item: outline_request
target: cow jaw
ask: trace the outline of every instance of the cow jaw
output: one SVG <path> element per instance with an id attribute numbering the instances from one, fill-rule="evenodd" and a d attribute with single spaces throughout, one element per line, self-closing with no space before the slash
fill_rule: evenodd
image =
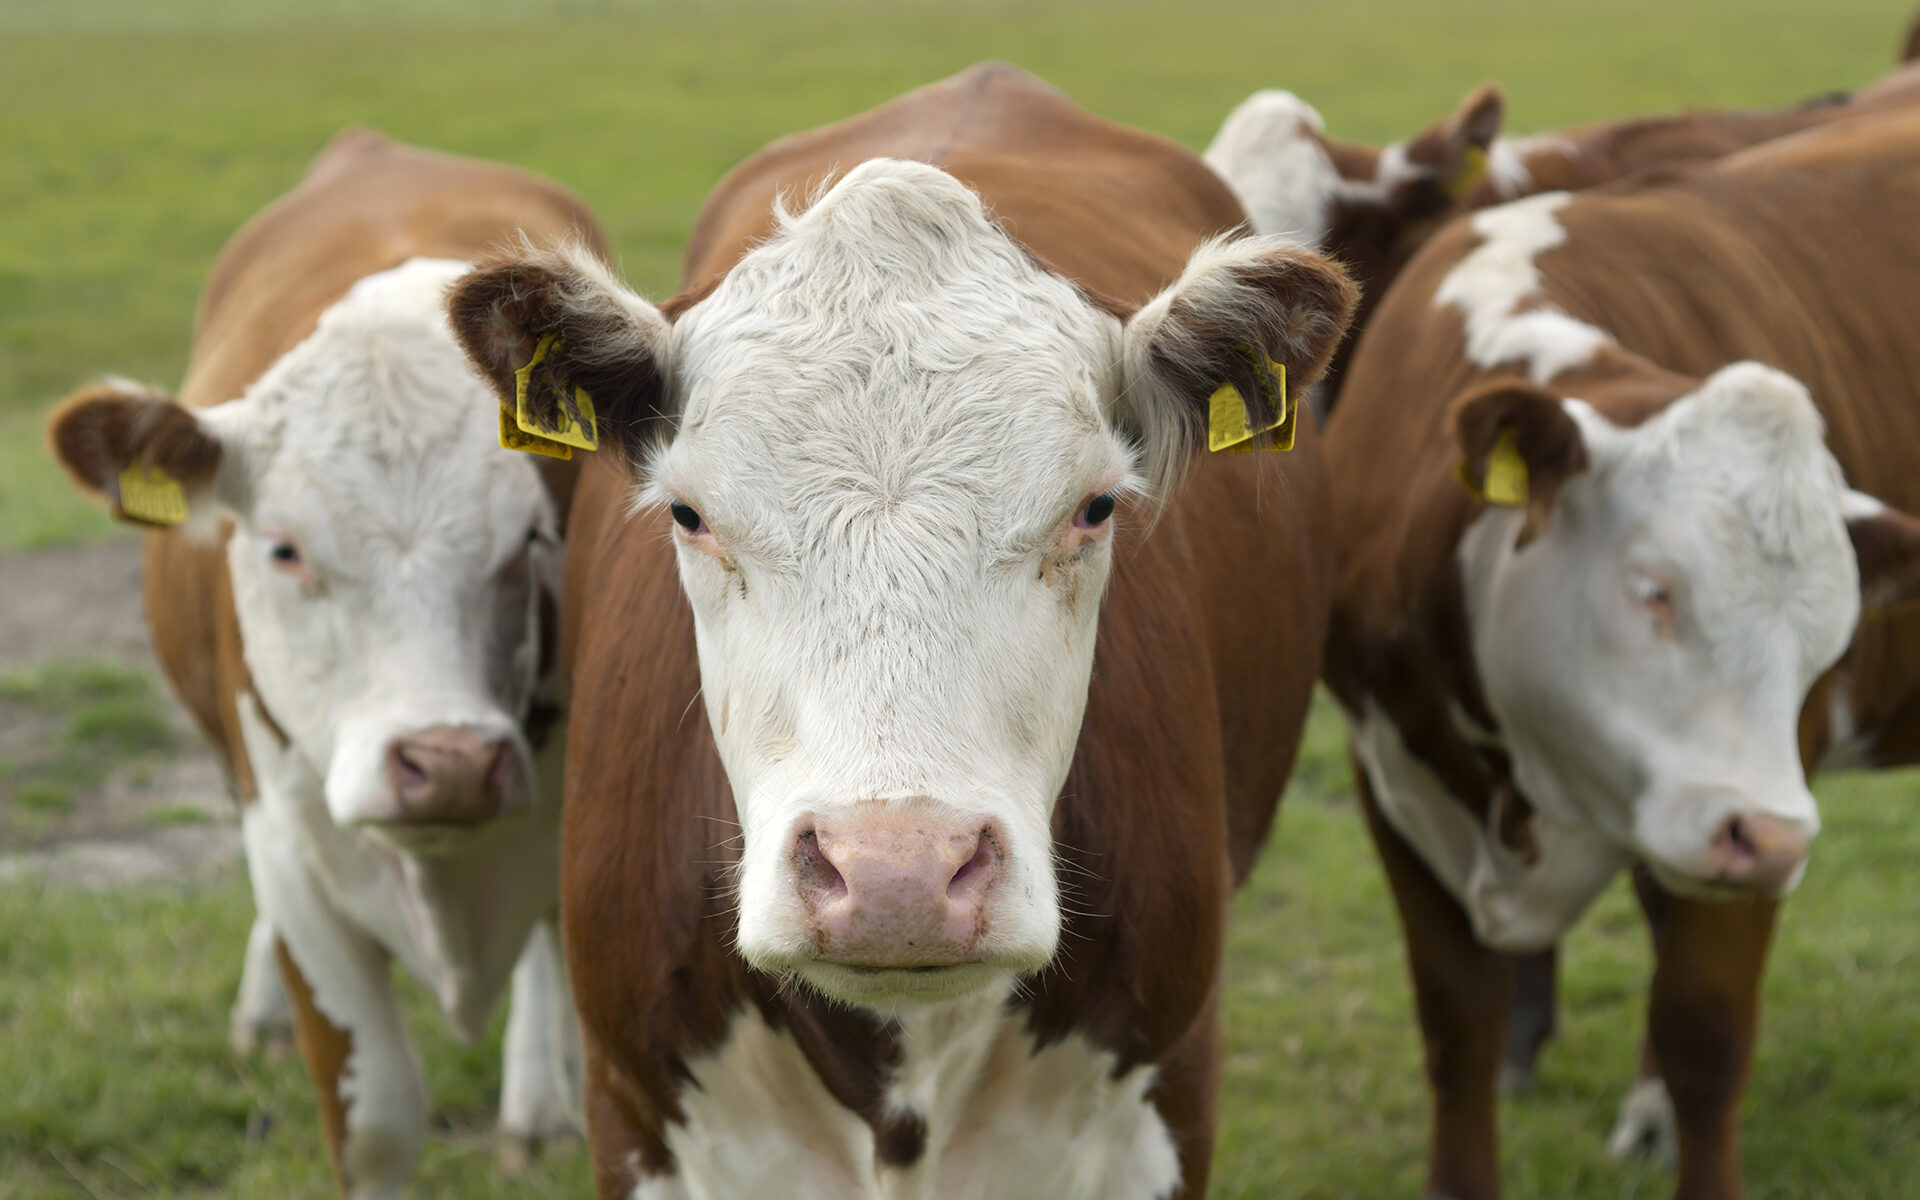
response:
<path id="1" fill-rule="evenodd" d="M 481 382 L 473 376 L 441 315 L 441 296 L 465 264 L 418 260 L 363 280 L 323 316 L 314 334 L 278 361 L 242 399 L 216 409 L 234 468 L 245 473 L 228 504 L 238 526 L 227 549 L 248 668 L 265 711 L 324 782 L 328 810 L 338 824 L 366 826 L 406 851 L 435 851 L 463 846 L 497 817 L 527 811 L 533 799 L 530 751 L 519 729 L 539 659 L 538 593 L 557 571 L 555 514 L 531 461 L 499 448 Z"/>
<path id="2" fill-rule="evenodd" d="M 1664 886 L 1692 895 L 1783 894 L 1798 882 L 1819 818 L 1797 753 L 1797 714 L 1813 681 L 1843 652 L 1859 613 L 1859 579 L 1842 517 L 1844 487 L 1805 389 L 1775 371 L 1744 363 L 1722 371 L 1638 428 L 1617 428 L 1579 401 L 1566 402 L 1591 464 L 1567 479 L 1543 528 L 1533 529 L 1523 510 L 1488 508 L 1461 539 L 1460 559 L 1477 669 L 1514 761 L 1515 778 L 1534 805 L 1555 823 L 1585 825 L 1645 860 Z"/>

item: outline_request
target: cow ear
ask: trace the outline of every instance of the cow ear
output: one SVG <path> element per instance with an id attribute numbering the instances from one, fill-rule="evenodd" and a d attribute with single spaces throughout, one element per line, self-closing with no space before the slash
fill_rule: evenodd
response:
<path id="1" fill-rule="evenodd" d="M 671 330 L 664 315 L 617 280 L 594 252 L 576 244 L 547 248 L 526 247 L 482 262 L 455 283 L 447 300 L 451 326 L 477 371 L 509 405 L 515 401 L 519 372 L 531 363 L 544 342 L 539 368 L 554 396 L 572 397 L 575 388 L 585 392 L 593 404 L 600 446 L 632 465 L 643 457 L 658 419 L 667 414 L 666 355 Z"/>
<path id="2" fill-rule="evenodd" d="M 1895 607 L 1920 598 L 1920 521 L 1864 493 L 1849 490 L 1844 509 L 1849 537 L 1853 544 L 1860 574 L 1862 610 L 1869 615 L 1875 610 Z"/>
<path id="3" fill-rule="evenodd" d="M 1488 82 L 1469 94 L 1454 112 L 1402 144 L 1406 165 L 1414 170 L 1414 177 L 1438 189 L 1440 201 L 1446 205 L 1458 205 L 1486 174 L 1492 145 L 1503 125 L 1506 103 L 1503 91 L 1496 85 Z M 1397 192 L 1392 200 L 1396 208 L 1414 202 L 1416 196 Z"/>
<path id="4" fill-rule="evenodd" d="M 1156 497 L 1166 498 L 1204 434 L 1214 393 L 1231 384 L 1245 403 L 1248 429 L 1267 429 L 1278 416 L 1269 361 L 1285 366 L 1286 403 L 1297 409 L 1306 390 L 1321 378 L 1351 319 L 1359 292 L 1344 270 L 1330 260 L 1277 236 L 1211 240 L 1196 251 L 1180 278 L 1131 316 L 1124 331 L 1123 384 L 1113 419 L 1138 441 L 1144 472 Z"/>
<path id="5" fill-rule="evenodd" d="M 1523 507 L 1526 515 L 1514 547 L 1518 550 L 1544 529 L 1564 482 L 1588 465 L 1588 454 L 1579 427 L 1560 399 L 1537 387 L 1521 382 L 1498 382 L 1467 392 L 1453 404 L 1453 426 L 1462 454 L 1459 477 L 1472 493 L 1490 503 Z"/>
<path id="6" fill-rule="evenodd" d="M 81 389 L 60 402 L 48 419 L 48 439 L 53 454 L 81 488 L 104 499 L 117 519 L 146 524 L 176 524 L 210 502 L 238 503 L 233 487 L 222 489 L 223 468 L 233 456 L 214 421 L 181 405 L 162 391 L 115 379 Z"/>

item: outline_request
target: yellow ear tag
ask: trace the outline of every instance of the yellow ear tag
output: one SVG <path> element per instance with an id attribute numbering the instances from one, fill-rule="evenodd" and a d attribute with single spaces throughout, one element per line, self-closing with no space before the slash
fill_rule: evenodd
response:
<path id="1" fill-rule="evenodd" d="M 1528 468 L 1517 447 L 1518 429 L 1507 428 L 1498 435 L 1486 458 L 1483 485 L 1477 489 L 1473 486 L 1463 463 L 1459 471 L 1461 482 L 1480 499 L 1489 504 L 1503 506 L 1520 506 L 1526 504 L 1529 493 Z"/>
<path id="2" fill-rule="evenodd" d="M 1450 178 L 1444 183 L 1444 188 L 1449 197 L 1456 202 L 1461 201 L 1481 180 L 1488 170 L 1489 160 L 1486 150 L 1475 144 L 1469 144 L 1463 152 L 1461 161 Z"/>
<path id="3" fill-rule="evenodd" d="M 1236 387 L 1230 384 L 1221 386 L 1210 397 L 1208 444 L 1210 451 L 1247 452 L 1262 449 L 1284 451 L 1292 449 L 1295 437 L 1297 410 L 1287 396 L 1285 366 L 1244 345 L 1236 345 L 1232 348 L 1253 366 L 1256 380 L 1269 410 L 1277 414 L 1272 422 L 1258 430 L 1249 428 L 1246 402 Z M 1264 448 L 1253 440 L 1260 433 L 1273 434 Z"/>
<path id="4" fill-rule="evenodd" d="M 578 387 L 573 388 L 573 401 L 578 413 L 577 417 L 556 399 L 542 409 L 560 423 L 551 427 L 534 418 L 529 407 L 529 390 L 534 385 L 533 372 L 551 350 L 556 352 L 565 343 L 552 334 L 541 339 L 528 363 L 515 373 L 516 381 L 515 421 L 520 431 L 526 435 L 590 451 L 597 450 L 597 430 L 594 407 L 587 393 Z"/>
<path id="5" fill-rule="evenodd" d="M 187 518 L 188 509 L 181 483 L 158 466 L 141 467 L 136 465 L 123 469 L 118 475 L 120 512 L 124 518 L 150 525 L 165 527 L 179 524 Z"/>
<path id="6" fill-rule="evenodd" d="M 571 446 L 523 432 L 516 421 L 514 410 L 503 400 L 499 406 L 499 444 L 504 448 L 566 460 L 570 460 L 574 454 Z"/>

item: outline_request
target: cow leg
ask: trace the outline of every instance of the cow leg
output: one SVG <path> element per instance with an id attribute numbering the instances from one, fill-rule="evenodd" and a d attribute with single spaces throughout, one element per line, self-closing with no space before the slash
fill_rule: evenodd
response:
<path id="1" fill-rule="evenodd" d="M 1431 1200 L 1495 1200 L 1499 1195 L 1496 1114 L 1498 1080 L 1514 986 L 1512 959 L 1483 946 L 1474 935 L 1466 914 L 1413 850 L 1381 816 L 1362 768 L 1355 762 L 1354 775 L 1368 826 L 1391 886 L 1403 930 L 1425 1050 L 1427 1072 L 1435 1103 L 1426 1196 Z"/>
<path id="2" fill-rule="evenodd" d="M 1677 1136 L 1673 1104 L 1659 1073 L 1649 1036 L 1642 1036 L 1637 1077 L 1621 1105 L 1607 1144 L 1609 1154 L 1618 1159 L 1643 1158 L 1671 1165 L 1677 1157 Z M 1664 935 L 1666 893 L 1656 886 L 1643 866 L 1633 872 L 1635 891 L 1657 954 Z"/>
<path id="3" fill-rule="evenodd" d="M 1649 1015 L 1649 1032 L 1654 1061 L 1671 1097 L 1678 1142 L 1678 1200 L 1739 1200 L 1744 1194 L 1739 1157 L 1739 1106 L 1749 1075 L 1758 1026 L 1761 980 L 1779 905 L 1770 899 L 1709 903 L 1662 894 L 1656 932 L 1656 964 Z"/>
<path id="4" fill-rule="evenodd" d="M 292 1042 L 293 1015 L 276 958 L 276 937 L 270 922 L 257 914 L 246 944 L 241 979 L 230 1021 L 230 1040 L 235 1052 L 244 1057 L 264 1049 L 273 1058 L 279 1057 Z"/>
<path id="5" fill-rule="evenodd" d="M 1515 985 L 1514 1006 L 1500 1079 L 1500 1094 L 1511 1096 L 1531 1091 L 1536 1082 L 1538 1057 L 1543 1047 L 1557 1033 L 1557 972 L 1558 946 L 1514 959 Z"/>
<path id="6" fill-rule="evenodd" d="M 575 1134 L 584 1122 L 580 1114 L 580 1044 L 577 1024 L 553 926 L 545 920 L 535 926 L 512 974 L 509 1018 L 503 1046 L 503 1080 L 500 1116 L 500 1155 L 502 1167 L 512 1174 L 523 1168 L 545 1139 Z"/>

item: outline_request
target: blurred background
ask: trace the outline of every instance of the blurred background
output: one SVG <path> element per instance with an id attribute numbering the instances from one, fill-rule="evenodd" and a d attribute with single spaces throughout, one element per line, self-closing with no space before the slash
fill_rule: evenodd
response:
<path id="1" fill-rule="evenodd" d="M 1288 87 L 1320 108 L 1334 136 L 1385 144 L 1442 117 L 1484 79 L 1506 86 L 1511 134 L 1686 107 L 1780 105 L 1869 82 L 1889 69 L 1916 13 L 1911 0 L 1620 0 L 1589 4 L 1516 0 L 1180 0 L 1014 0 L 622 3 L 572 0 L 0 0 L 0 1197 L 323 1196 L 332 1193 L 308 1082 L 295 1057 L 237 1059 L 225 1039 L 251 906 L 225 786 L 155 676 L 138 610 L 138 543 L 70 489 L 43 449 L 43 413 L 66 390 L 106 372 L 173 387 L 182 375 L 199 284 L 219 246 L 243 221 L 298 180 L 307 161 L 341 125 L 367 123 L 411 143 L 530 166 L 575 188 L 600 215 L 625 274 L 644 294 L 671 295 L 685 236 L 706 193 L 727 168 L 774 137 L 845 116 L 989 56 L 1038 72 L 1093 111 L 1203 148 L 1230 107 L 1258 87 Z M 1214 1192 L 1221 1197 L 1414 1197 L 1420 1190 L 1427 1102 L 1396 924 L 1351 798 L 1339 723 L 1322 704 L 1264 868 L 1238 902 L 1230 952 L 1227 1077 Z M 1827 824 L 1808 880 L 1787 906 L 1769 977 L 1765 1028 L 1747 1103 L 1747 1167 L 1753 1197 L 1903 1198 L 1920 1194 L 1920 887 L 1920 801 L 1911 775 L 1851 775 L 1819 783 Z M 1672 1186 L 1661 1167 L 1607 1160 L 1601 1144 L 1634 1068 L 1649 959 L 1631 899 L 1619 888 L 1566 944 L 1562 1038 L 1547 1051 L 1538 1091 L 1504 1106 L 1507 1187 L 1514 1197 L 1664 1197 Z M 496 1171 L 488 1139 L 498 1090 L 497 1043 L 458 1047 L 414 1004 L 437 1113 L 417 1195 L 589 1195 L 585 1155 L 562 1148 L 513 1181 Z"/>

